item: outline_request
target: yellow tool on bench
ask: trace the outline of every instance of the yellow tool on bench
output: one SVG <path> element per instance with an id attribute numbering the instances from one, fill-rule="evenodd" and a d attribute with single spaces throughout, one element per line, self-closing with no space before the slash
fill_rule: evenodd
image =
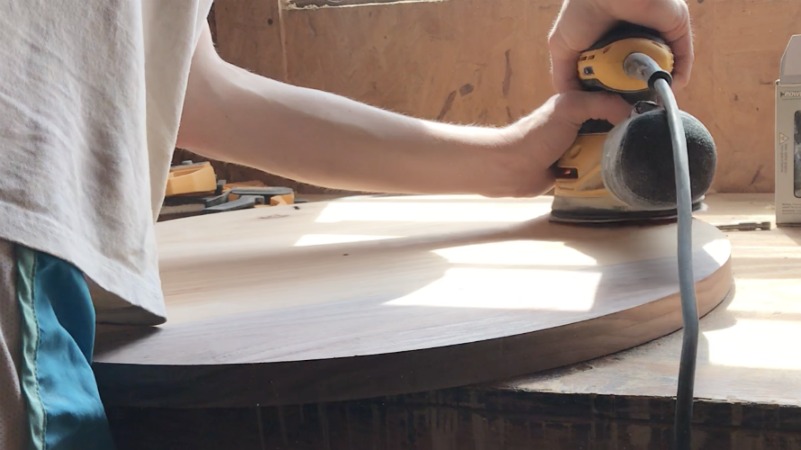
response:
<path id="1" fill-rule="evenodd" d="M 191 161 L 186 161 L 171 168 L 166 189 L 164 204 L 159 217 L 160 221 L 169 220 L 198 215 L 232 211 L 257 207 L 284 205 L 296 203 L 294 191 L 286 187 L 269 187 L 260 182 L 245 182 L 226 184 L 226 180 L 218 180 L 212 165 L 208 162 L 195 163 Z"/>
<path id="2" fill-rule="evenodd" d="M 217 180 L 215 172 L 213 168 L 209 162 L 195 163 L 188 161 L 171 167 L 167 182 L 166 191 L 166 196 L 169 197 L 180 195 L 190 195 L 202 193 L 214 193 L 217 189 Z"/>

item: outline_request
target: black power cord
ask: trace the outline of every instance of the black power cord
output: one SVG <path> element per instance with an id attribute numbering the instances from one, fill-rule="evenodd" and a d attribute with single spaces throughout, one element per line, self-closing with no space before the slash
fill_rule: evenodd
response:
<path id="1" fill-rule="evenodd" d="M 694 390 L 694 382 L 696 367 L 699 327 L 692 261 L 692 200 L 686 137 L 678 106 L 670 86 L 672 79 L 671 75 L 659 67 L 653 59 L 641 53 L 634 53 L 625 58 L 624 69 L 628 75 L 647 82 L 650 88 L 655 91 L 666 112 L 672 143 L 675 172 L 678 234 L 677 238 L 678 270 L 680 289 L 682 314 L 684 329 L 678 380 L 674 430 L 674 449 L 679 450 L 689 450 L 691 445 L 691 436 Z"/>

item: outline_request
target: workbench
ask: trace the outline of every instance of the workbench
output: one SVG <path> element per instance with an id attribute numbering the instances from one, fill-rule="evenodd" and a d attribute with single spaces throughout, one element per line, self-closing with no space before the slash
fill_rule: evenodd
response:
<path id="1" fill-rule="evenodd" d="M 109 416 L 122 450 L 129 448 L 256 449 L 534 449 L 669 449 L 681 342 L 680 331 L 624 352 L 506 382 L 363 400 L 263 407 L 170 409 L 109 406 Z M 715 226 L 771 221 L 771 230 L 725 230 L 731 245 L 735 289 L 722 304 L 702 319 L 695 392 L 694 439 L 696 449 L 792 449 L 801 447 L 801 228 L 775 227 L 771 194 L 709 195 L 707 209 L 694 215 Z"/>

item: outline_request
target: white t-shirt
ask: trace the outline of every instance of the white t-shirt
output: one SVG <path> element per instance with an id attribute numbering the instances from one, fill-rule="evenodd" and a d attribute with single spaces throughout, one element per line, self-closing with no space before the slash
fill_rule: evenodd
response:
<path id="1" fill-rule="evenodd" d="M 83 271 L 89 280 L 100 322 L 159 324 L 167 319 L 158 271 L 154 224 L 162 203 L 181 113 L 191 56 L 213 0 L 0 0 L 0 153 L 0 237 L 65 259 Z"/>

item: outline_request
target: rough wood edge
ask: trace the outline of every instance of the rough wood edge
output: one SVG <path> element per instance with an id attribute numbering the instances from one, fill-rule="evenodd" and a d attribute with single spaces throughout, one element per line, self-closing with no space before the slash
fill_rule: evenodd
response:
<path id="1" fill-rule="evenodd" d="M 222 409 L 106 408 L 110 422 L 122 450 L 190 448 L 194 450 L 217 450 L 223 448 L 242 450 L 284 449 L 291 443 L 293 450 L 327 449 L 440 450 L 489 449 L 539 449 L 560 450 L 626 448 L 670 449 L 676 402 L 671 398 L 498 391 L 482 391 L 469 387 L 400 397 L 388 397 L 350 402 L 291 406 Z M 801 448 L 801 408 L 759 403 L 709 402 L 698 398 L 693 408 L 694 450 Z M 213 429 L 215 433 L 197 433 L 205 429 Z M 375 442 L 387 442 L 379 447 Z"/>

